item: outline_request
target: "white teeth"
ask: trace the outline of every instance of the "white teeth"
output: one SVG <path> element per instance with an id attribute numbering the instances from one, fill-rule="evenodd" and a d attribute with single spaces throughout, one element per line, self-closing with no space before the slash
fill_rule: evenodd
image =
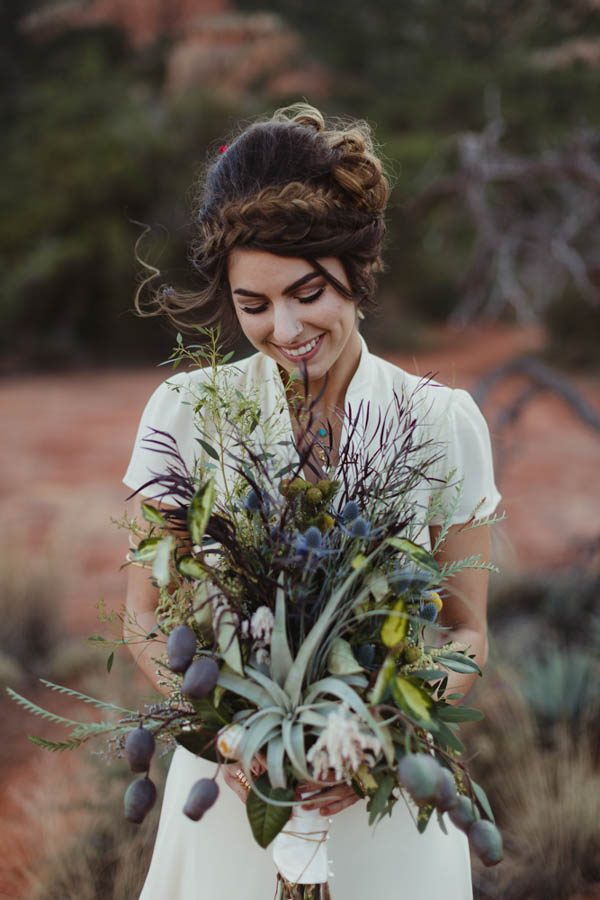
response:
<path id="1" fill-rule="evenodd" d="M 292 356 L 297 357 L 304 355 L 311 351 L 316 345 L 318 341 L 320 336 L 315 338 L 307 344 L 293 350 L 291 349 L 286 349 L 284 352 L 288 355 Z"/>

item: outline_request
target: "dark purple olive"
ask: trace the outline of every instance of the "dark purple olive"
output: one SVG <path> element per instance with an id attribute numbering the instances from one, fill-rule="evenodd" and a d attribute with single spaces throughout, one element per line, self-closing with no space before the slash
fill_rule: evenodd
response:
<path id="1" fill-rule="evenodd" d="M 497 828 L 492 822 L 485 820 L 480 820 L 473 823 L 468 831 L 468 839 L 471 846 L 486 867 L 494 866 L 503 860 L 503 847 L 501 834 Z"/>
<path id="2" fill-rule="evenodd" d="M 147 771 L 154 753 L 155 745 L 155 740 L 153 734 L 141 726 L 128 733 L 125 742 L 125 754 L 131 771 L 137 773 Z"/>
<path id="3" fill-rule="evenodd" d="M 459 795 L 457 804 L 448 811 L 448 815 L 453 824 L 466 833 L 477 819 L 477 812 L 471 799 L 464 795 Z"/>
<path id="4" fill-rule="evenodd" d="M 149 778 L 145 777 L 137 779 L 130 784 L 127 789 L 124 798 L 124 802 L 125 816 L 127 820 L 135 824 L 141 824 L 144 819 L 153 807 L 156 800 L 157 792 L 154 784 Z"/>
<path id="5" fill-rule="evenodd" d="M 398 773 L 400 781 L 417 804 L 427 803 L 434 801 L 437 792 L 441 774 L 441 767 L 434 757 L 426 753 L 408 754 L 402 758 L 398 766 Z"/>
<path id="6" fill-rule="evenodd" d="M 192 629 L 185 625 L 180 625 L 175 627 L 168 637 L 167 644 L 167 654 L 169 667 L 175 672 L 181 673 L 186 671 L 192 661 L 196 651 L 197 643 L 196 637 Z"/>
<path id="7" fill-rule="evenodd" d="M 219 787 L 214 779 L 204 778 L 196 782 L 193 786 L 186 801 L 183 811 L 186 816 L 194 821 L 200 820 L 208 809 L 214 805 L 219 793 Z"/>
<path id="8" fill-rule="evenodd" d="M 454 777 L 448 768 L 442 767 L 441 774 L 434 802 L 438 810 L 443 813 L 448 811 L 458 803 L 458 794 Z"/>
<path id="9" fill-rule="evenodd" d="M 217 683 L 220 672 L 218 665 L 212 657 L 204 656 L 191 663 L 186 672 L 182 684 L 182 693 L 193 699 L 202 699 L 208 696 L 214 688 Z"/>

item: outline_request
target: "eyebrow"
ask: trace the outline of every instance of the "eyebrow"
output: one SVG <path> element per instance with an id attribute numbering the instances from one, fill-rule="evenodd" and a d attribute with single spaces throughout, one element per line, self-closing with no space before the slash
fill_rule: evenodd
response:
<path id="1" fill-rule="evenodd" d="M 287 295 L 291 293 L 308 282 L 321 275 L 320 271 L 313 271 L 306 274 L 285 288 L 283 290 L 283 294 Z M 244 297 L 257 298 L 262 298 L 266 296 L 262 293 L 258 293 L 242 288 L 238 288 L 233 291 L 233 293 Z"/>

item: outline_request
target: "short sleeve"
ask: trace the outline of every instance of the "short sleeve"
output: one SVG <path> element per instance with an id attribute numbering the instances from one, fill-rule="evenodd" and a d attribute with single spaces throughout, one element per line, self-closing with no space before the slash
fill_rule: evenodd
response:
<path id="1" fill-rule="evenodd" d="M 136 491 L 159 473 L 164 473 L 168 465 L 174 460 L 164 451 L 151 449 L 147 439 L 153 436 L 154 431 L 158 430 L 173 438 L 176 442 L 178 450 L 188 469 L 192 470 L 195 464 L 197 442 L 194 437 L 193 401 L 190 389 L 190 373 L 178 373 L 159 385 L 148 401 L 142 414 L 129 463 L 123 481 L 126 486 Z M 144 496 L 157 497 L 162 489 L 152 486 L 140 491 Z M 165 440 L 159 435 L 154 435 L 159 440 Z"/>
<path id="2" fill-rule="evenodd" d="M 475 516 L 479 519 L 492 515 L 502 497 L 495 484 L 492 451 L 489 431 L 485 418 L 469 393 L 461 389 L 454 389 L 444 417 L 440 434 L 440 440 L 443 447 L 439 470 L 440 477 L 444 479 L 452 472 L 450 480 L 436 495 L 441 497 L 445 509 L 452 509 L 449 525 L 465 523 Z M 443 523 L 443 515 L 435 515 L 430 522 L 434 525 Z M 462 481 L 459 493 L 457 489 Z"/>

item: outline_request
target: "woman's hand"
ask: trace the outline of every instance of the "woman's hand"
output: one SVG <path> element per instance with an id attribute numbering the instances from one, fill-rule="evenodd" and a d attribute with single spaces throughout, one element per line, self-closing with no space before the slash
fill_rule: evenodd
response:
<path id="1" fill-rule="evenodd" d="M 242 771 L 238 763 L 222 765 L 223 776 L 225 783 L 235 792 L 245 806 L 249 793 L 249 789 L 236 777 L 236 773 Z M 251 766 L 251 770 L 254 777 L 257 777 L 266 770 L 266 760 L 262 754 L 257 754 Z"/>
<path id="2" fill-rule="evenodd" d="M 318 793 L 306 800 L 301 806 L 305 809 L 318 809 L 323 816 L 331 816 L 351 806 L 357 802 L 360 798 L 351 785 L 344 783 L 336 783 L 329 787 L 322 787 L 323 783 L 328 784 L 324 779 L 320 782 L 301 783 L 296 789 L 296 797 L 300 798 L 309 791 L 318 789 Z"/>

